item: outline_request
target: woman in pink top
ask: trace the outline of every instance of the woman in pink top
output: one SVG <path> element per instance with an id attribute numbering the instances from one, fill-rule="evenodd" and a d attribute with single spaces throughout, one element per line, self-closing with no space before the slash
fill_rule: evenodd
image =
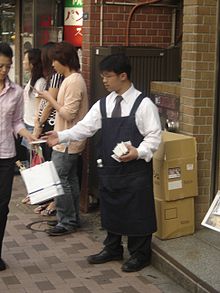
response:
<path id="1" fill-rule="evenodd" d="M 6 43 L 0 43 L 0 271 L 5 270 L 6 266 L 5 262 L 2 260 L 1 255 L 3 238 L 7 220 L 7 215 L 9 211 L 8 207 L 11 195 L 14 171 L 14 166 L 16 153 L 14 137 L 18 135 L 25 137 L 29 141 L 35 140 L 32 134 L 28 132 L 23 123 L 23 89 L 9 80 L 8 75 L 12 62 L 13 53 L 11 47 Z"/>

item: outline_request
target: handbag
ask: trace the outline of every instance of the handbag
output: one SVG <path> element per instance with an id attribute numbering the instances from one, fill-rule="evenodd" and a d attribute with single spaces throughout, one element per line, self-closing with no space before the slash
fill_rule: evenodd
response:
<path id="1" fill-rule="evenodd" d="M 39 164 L 43 163 L 44 161 L 42 150 L 41 146 L 34 146 L 36 147 L 32 150 L 31 148 L 30 153 L 31 151 L 30 158 L 30 166 L 32 167 Z"/>
<path id="2" fill-rule="evenodd" d="M 20 170 L 21 175 L 26 187 L 31 204 L 38 204 L 47 201 L 63 194 L 64 194 L 60 179 L 58 175 L 55 167 L 53 161 L 46 161 L 46 162 L 34 166 L 29 168 Z"/>

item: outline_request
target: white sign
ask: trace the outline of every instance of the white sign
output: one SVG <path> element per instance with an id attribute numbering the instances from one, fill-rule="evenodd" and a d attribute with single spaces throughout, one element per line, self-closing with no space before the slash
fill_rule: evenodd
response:
<path id="1" fill-rule="evenodd" d="M 83 24 L 83 8 L 69 7 L 65 7 L 64 24 L 66 26 L 82 26 Z"/>
<path id="2" fill-rule="evenodd" d="M 210 207 L 203 220 L 201 224 L 204 226 L 209 228 L 218 232 L 220 232 L 220 192 L 219 190 L 215 197 Z"/>

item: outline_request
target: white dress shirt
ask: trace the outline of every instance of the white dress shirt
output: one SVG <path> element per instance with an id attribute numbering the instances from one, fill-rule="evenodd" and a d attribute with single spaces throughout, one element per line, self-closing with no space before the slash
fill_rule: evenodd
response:
<path id="1" fill-rule="evenodd" d="M 140 132 L 143 136 L 143 140 L 137 148 L 138 154 L 138 158 L 146 160 L 148 162 L 152 159 L 153 153 L 157 150 L 161 140 L 161 127 L 160 120 L 157 107 L 154 104 L 150 99 L 146 97 L 142 101 L 136 112 L 135 119 L 137 127 Z M 83 120 L 79 121 L 76 125 L 69 129 L 59 132 L 58 133 L 59 143 L 68 143 L 69 141 L 80 140 L 84 140 L 84 139 L 92 136 L 101 128 L 102 120 L 100 109 L 100 101 L 97 101 L 86 115 Z M 136 99 L 140 94 L 141 92 L 134 88 L 133 84 L 131 84 L 131 87 L 122 95 L 123 99 L 121 103 L 121 117 L 128 116 Z M 118 94 L 115 92 L 111 92 L 106 99 L 106 107 L 107 117 L 111 117 L 112 111 L 115 105 L 115 101 Z"/>

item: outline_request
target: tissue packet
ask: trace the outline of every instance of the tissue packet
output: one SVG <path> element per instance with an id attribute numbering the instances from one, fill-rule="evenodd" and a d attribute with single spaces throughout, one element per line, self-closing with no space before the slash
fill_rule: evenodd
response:
<path id="1" fill-rule="evenodd" d="M 114 147 L 113 151 L 114 155 L 113 153 L 112 158 L 119 162 L 121 162 L 121 160 L 119 158 L 120 156 L 125 155 L 128 151 L 128 150 L 125 144 L 130 144 L 131 146 L 131 142 L 129 141 L 125 141 L 127 142 L 122 142 L 117 144 L 115 148 Z"/>

